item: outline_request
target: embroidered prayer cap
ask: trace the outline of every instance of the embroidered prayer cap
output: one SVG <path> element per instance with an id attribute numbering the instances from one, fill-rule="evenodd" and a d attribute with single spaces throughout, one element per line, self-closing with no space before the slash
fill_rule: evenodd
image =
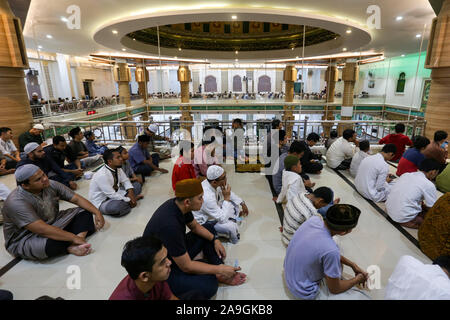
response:
<path id="1" fill-rule="evenodd" d="M 284 161 L 284 166 L 286 171 L 287 171 L 291 170 L 292 166 L 298 165 L 296 164 L 301 160 L 297 157 L 292 155 L 287 155 Z"/>
<path id="2" fill-rule="evenodd" d="M 203 190 L 200 180 L 196 179 L 183 179 L 185 180 L 178 181 L 175 186 L 175 196 L 178 198 L 189 198 L 194 197 L 204 192 L 203 191 Z"/>
<path id="3" fill-rule="evenodd" d="M 33 129 L 41 130 L 45 130 L 44 126 L 41 124 L 35 124 L 33 127 Z"/>
<path id="4" fill-rule="evenodd" d="M 31 164 L 28 164 L 21 166 L 16 169 L 15 174 L 16 181 L 21 182 L 22 182 L 28 179 L 32 176 L 40 169 L 38 166 Z"/>
<path id="5" fill-rule="evenodd" d="M 157 133 L 158 129 L 158 125 L 154 124 L 150 124 L 148 127 L 148 130 L 154 133 Z"/>
<path id="6" fill-rule="evenodd" d="M 325 220 L 330 228 L 336 231 L 344 231 L 349 230 L 353 228 L 357 225 L 361 210 L 354 206 L 349 204 L 336 204 L 327 209 L 326 216 Z"/>
<path id="7" fill-rule="evenodd" d="M 27 154 L 33 151 L 40 146 L 38 143 L 34 142 L 29 142 L 31 143 L 26 144 L 24 148 L 24 153 Z"/>
<path id="8" fill-rule="evenodd" d="M 210 180 L 215 180 L 219 178 L 224 172 L 224 170 L 222 167 L 215 165 L 211 165 L 213 166 L 209 166 L 207 170 L 207 179 Z"/>

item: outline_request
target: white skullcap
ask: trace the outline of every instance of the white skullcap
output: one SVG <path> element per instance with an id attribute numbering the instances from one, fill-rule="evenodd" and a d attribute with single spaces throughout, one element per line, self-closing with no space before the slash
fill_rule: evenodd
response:
<path id="1" fill-rule="evenodd" d="M 207 170 L 207 179 L 210 180 L 215 180 L 219 178 L 224 172 L 224 170 L 222 167 L 215 165 L 211 165 Z"/>
<path id="2" fill-rule="evenodd" d="M 24 148 L 24 152 L 27 154 L 33 151 L 40 146 L 38 143 L 34 142 L 29 142 L 31 143 L 26 144 Z"/>
<path id="3" fill-rule="evenodd" d="M 44 130 L 45 130 L 44 126 L 41 124 L 35 124 L 33 127 L 33 129 Z"/>
<path id="4" fill-rule="evenodd" d="M 18 182 L 22 182 L 28 179 L 36 173 L 40 168 L 35 165 L 31 164 L 28 164 L 18 167 L 15 172 L 15 177 Z"/>
<path id="5" fill-rule="evenodd" d="M 156 124 L 152 124 L 148 126 L 149 131 L 154 132 L 152 133 L 156 133 L 158 130 L 158 126 Z"/>
<path id="6" fill-rule="evenodd" d="M 38 93 L 34 92 L 33 94 L 32 92 L 32 96 L 38 96 Z"/>

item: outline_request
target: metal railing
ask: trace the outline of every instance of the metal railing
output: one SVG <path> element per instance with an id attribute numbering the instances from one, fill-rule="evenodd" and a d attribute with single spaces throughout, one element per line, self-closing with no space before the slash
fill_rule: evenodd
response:
<path id="1" fill-rule="evenodd" d="M 144 129 L 152 123 L 158 125 L 158 135 L 170 138 L 174 141 L 190 139 L 196 143 L 201 141 L 205 127 L 221 128 L 222 133 L 232 129 L 232 121 L 209 120 L 201 121 L 181 121 L 175 118 L 174 120 L 157 122 L 145 121 L 74 121 L 52 122 L 47 124 L 51 129 L 51 135 L 44 137 L 47 139 L 55 135 L 65 135 L 68 140 L 67 133 L 73 128 L 78 126 L 85 130 L 93 131 L 97 139 L 110 144 L 127 144 L 135 143 L 137 136 L 144 133 Z M 380 121 L 374 120 L 361 121 L 349 120 L 340 121 L 330 120 L 309 120 L 307 116 L 304 120 L 296 121 L 283 121 L 284 128 L 291 128 L 292 132 L 290 139 L 299 139 L 303 140 L 312 132 L 318 133 L 322 138 L 321 144 L 325 141 L 324 128 L 337 129 L 341 127 L 352 128 L 356 131 L 359 139 L 366 139 L 374 143 L 388 134 L 394 132 L 394 128 L 397 123 L 403 123 L 406 128 L 406 134 L 410 137 L 424 134 L 426 121 L 414 119 L 409 121 L 384 120 Z M 244 121 L 244 135 L 246 144 L 257 144 L 262 142 L 263 136 L 260 130 L 270 130 L 271 120 L 259 120 L 255 121 Z M 180 128 L 188 128 L 187 132 L 180 132 Z"/>

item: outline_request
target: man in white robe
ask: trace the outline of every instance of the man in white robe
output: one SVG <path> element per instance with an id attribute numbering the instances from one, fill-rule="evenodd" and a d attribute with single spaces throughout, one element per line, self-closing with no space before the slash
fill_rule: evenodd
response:
<path id="1" fill-rule="evenodd" d="M 364 197 L 375 202 L 385 202 L 392 186 L 389 183 L 393 181 L 393 177 L 389 175 L 389 166 L 386 161 L 390 160 L 395 156 L 396 150 L 396 146 L 393 144 L 388 144 L 383 147 L 382 152 L 368 157 L 363 160 L 360 165 L 355 180 L 355 185 L 358 192 Z"/>
<path id="2" fill-rule="evenodd" d="M 204 193 L 202 206 L 200 210 L 192 212 L 198 223 L 202 225 L 209 221 L 217 222 L 214 227 L 218 234 L 227 238 L 234 244 L 238 242 L 240 238 L 239 229 L 239 225 L 240 215 L 244 216 L 248 216 L 248 209 L 244 201 L 231 191 L 231 187 L 227 184 L 226 173 L 222 167 L 215 165 L 211 165 L 207 171 L 207 178 L 202 183 Z M 242 213 L 240 213 L 240 206 L 242 206 Z"/>

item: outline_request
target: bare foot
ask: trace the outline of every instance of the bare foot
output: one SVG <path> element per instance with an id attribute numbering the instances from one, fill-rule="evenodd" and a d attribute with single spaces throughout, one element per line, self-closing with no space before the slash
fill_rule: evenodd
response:
<path id="1" fill-rule="evenodd" d="M 72 245 L 67 248 L 67 251 L 71 254 L 73 254 L 77 256 L 83 256 L 88 255 L 91 251 L 91 245 L 88 243 L 84 243 L 86 244 L 78 245 Z"/>
<path id="2" fill-rule="evenodd" d="M 341 203 L 340 202 L 340 198 L 336 198 L 333 202 L 335 204 Z"/>
<path id="3" fill-rule="evenodd" d="M 238 272 L 237 272 L 235 276 L 231 278 L 225 278 L 221 276 L 217 276 L 218 281 L 225 284 L 232 286 L 235 286 L 243 284 L 246 280 L 246 276 L 247 277 L 244 273 Z"/>
<path id="4" fill-rule="evenodd" d="M 140 200 L 144 198 L 145 197 L 141 194 L 137 196 L 136 199 L 136 200 Z"/>

